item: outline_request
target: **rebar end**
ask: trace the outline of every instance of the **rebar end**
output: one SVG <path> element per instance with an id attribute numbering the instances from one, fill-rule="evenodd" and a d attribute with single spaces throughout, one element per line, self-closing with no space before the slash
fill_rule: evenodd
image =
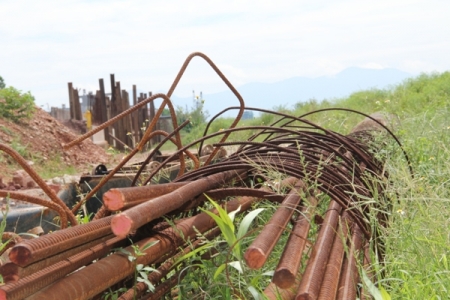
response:
<path id="1" fill-rule="evenodd" d="M 125 237 L 132 232 L 133 221 L 127 216 L 123 214 L 119 214 L 115 216 L 114 216 L 111 221 L 111 228 L 113 233 L 118 237 L 124 238 Z"/>
<path id="2" fill-rule="evenodd" d="M 110 211 L 117 211 L 123 209 L 124 205 L 124 200 L 122 195 L 119 190 L 114 189 L 112 189 L 108 191 L 103 195 L 103 202 L 106 208 Z"/>

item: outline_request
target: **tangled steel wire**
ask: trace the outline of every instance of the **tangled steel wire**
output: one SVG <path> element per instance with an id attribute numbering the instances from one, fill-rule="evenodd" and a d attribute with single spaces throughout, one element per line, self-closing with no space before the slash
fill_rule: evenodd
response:
<path id="1" fill-rule="evenodd" d="M 208 57 L 201 53 L 193 53 L 186 60 L 167 94 L 156 94 L 68 144 L 66 148 L 73 146 L 155 99 L 162 98 L 163 102 L 148 127 L 140 143 L 71 210 L 52 197 L 55 204 L 49 205 L 61 215 L 61 220 L 69 220 L 72 227 L 36 239 L 24 241 L 15 245 L 9 255 L 10 262 L 0 268 L 0 272 L 8 283 L 0 288 L 0 299 L 82 299 L 99 298 L 105 290 L 118 285 L 129 288 L 119 299 L 157 299 L 171 290 L 185 274 L 181 265 L 175 263 L 176 259 L 200 246 L 199 233 L 210 240 L 218 235 L 217 225 L 208 213 L 199 211 L 208 196 L 220 201 L 226 210 L 244 212 L 264 198 L 275 204 L 278 208 L 244 252 L 244 261 L 250 269 L 262 269 L 278 243 L 285 243 L 271 282 L 261 293 L 270 299 L 362 299 L 366 296 L 359 283 L 358 263 L 362 265 L 370 272 L 370 245 L 382 260 L 383 246 L 377 227 L 373 227 L 374 217 L 378 226 L 385 226 L 389 213 L 389 200 L 385 194 L 389 176 L 380 160 L 373 153 L 379 145 L 374 144 L 370 135 L 343 135 L 308 121 L 303 116 L 297 117 L 282 113 L 247 107 L 237 91 Z M 170 98 L 191 59 L 196 56 L 203 57 L 238 98 L 240 106 L 228 108 L 210 120 L 202 137 L 186 145 L 182 144 L 180 130 L 186 123 L 178 125 Z M 123 167 L 156 134 L 166 136 L 140 165 L 129 188 L 114 188 L 104 194 L 102 207 L 91 223 L 75 226 L 74 213 Z M 277 121 L 267 126 L 237 126 L 245 109 L 264 112 L 280 116 Z M 222 113 L 230 109 L 240 110 L 229 128 L 208 135 L 210 124 Z M 138 264 L 154 266 L 159 272 L 148 275 L 148 279 L 156 288 L 150 293 L 145 282 L 135 283 L 131 279 Z M 168 140 L 178 147 L 175 152 L 149 171 L 144 172 L 159 148 Z M 154 130 L 156 122 L 167 104 L 175 130 L 170 133 Z M 173 162 L 178 159 L 176 174 L 169 183 L 155 184 L 161 172 L 174 167 Z M 203 142 L 216 140 L 210 154 L 201 157 Z M 111 250 L 120 246 L 136 259 L 131 260 Z M 244 294 L 230 283 L 234 296 L 244 298 Z M 227 156 L 223 152 L 224 147 L 237 149 Z M 247 135 L 246 139 L 231 139 L 235 134 Z M 136 249 L 141 249 L 151 242 L 153 246 L 136 254 Z M 198 157 L 190 152 L 193 147 L 199 147 Z M 211 259 L 211 253 L 202 253 L 202 259 Z M 402 147 L 390 130 L 380 123 L 395 140 Z M 280 238 L 284 233 L 288 235 L 287 242 Z M 166 223 L 167 218 L 173 220 L 173 225 Z M 219 213 L 213 208 L 210 213 Z"/>

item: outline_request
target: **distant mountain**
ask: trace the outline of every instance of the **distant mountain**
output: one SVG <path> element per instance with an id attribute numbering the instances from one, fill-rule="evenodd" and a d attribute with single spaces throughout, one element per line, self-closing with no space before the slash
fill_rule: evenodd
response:
<path id="1" fill-rule="evenodd" d="M 270 109 L 282 105 L 288 107 L 292 107 L 295 103 L 306 101 L 313 98 L 319 100 L 345 97 L 354 92 L 367 89 L 376 88 L 382 89 L 400 83 L 407 78 L 412 77 L 413 75 L 393 68 L 379 69 L 367 69 L 355 67 L 350 67 L 333 76 L 323 76 L 315 78 L 295 77 L 273 83 L 249 83 L 236 88 L 245 101 L 246 106 Z M 211 117 L 226 107 L 240 105 L 237 99 L 230 90 L 218 93 L 212 94 L 204 94 L 205 104 L 205 108 Z M 172 99 L 176 103 L 191 103 L 185 101 L 193 98 L 178 98 L 174 96 Z M 233 116 L 237 113 L 234 112 L 225 114 L 227 116 Z"/>

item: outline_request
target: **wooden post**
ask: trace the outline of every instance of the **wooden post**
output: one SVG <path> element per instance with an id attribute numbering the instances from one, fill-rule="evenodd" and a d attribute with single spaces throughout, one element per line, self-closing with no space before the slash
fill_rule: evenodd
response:
<path id="1" fill-rule="evenodd" d="M 93 125 L 97 125 L 101 124 L 101 101 L 100 91 L 98 90 L 97 90 L 95 95 L 92 107 L 92 121 Z"/>
<path id="2" fill-rule="evenodd" d="M 150 107 L 149 120 L 152 121 L 155 117 L 155 108 L 154 101 L 151 101 L 150 103 Z M 151 146 L 152 146 L 159 142 L 159 137 L 161 136 L 156 136 L 152 138 L 151 142 Z M 156 124 L 156 126 L 154 130 L 158 130 L 159 124 Z M 151 95 L 151 91 L 149 94 Z"/>
<path id="3" fill-rule="evenodd" d="M 124 117 L 125 138 L 125 142 L 131 150 L 134 146 L 134 145 L 132 133 L 132 119 L 130 114 Z M 126 90 L 122 90 L 121 99 L 122 97 L 122 111 L 127 111 L 130 107 L 129 99 L 129 95 L 127 91 Z"/>
<path id="4" fill-rule="evenodd" d="M 111 97 L 115 100 L 111 102 L 111 108 L 114 108 L 114 114 L 111 115 L 111 117 L 114 117 L 118 115 L 122 110 L 121 92 L 120 89 L 120 82 L 117 82 L 113 91 L 113 96 Z M 125 141 L 124 137 L 126 137 L 126 133 L 124 133 L 125 129 L 124 126 L 124 122 L 123 118 L 119 120 L 114 124 L 114 135 L 115 137 L 123 142 Z M 119 150 L 123 150 L 125 149 L 122 144 L 116 144 L 116 146 Z"/>
<path id="5" fill-rule="evenodd" d="M 75 110 L 75 119 L 81 121 L 82 119 L 81 105 L 80 104 L 78 91 L 77 89 L 73 89 L 73 98 Z"/>
<path id="6" fill-rule="evenodd" d="M 145 108 L 144 113 L 144 121 L 146 124 L 146 128 L 147 128 L 150 122 L 148 107 L 148 105 L 145 105 L 144 108 Z M 147 99 L 147 94 L 144 93 L 143 100 Z"/>
<path id="7" fill-rule="evenodd" d="M 145 131 L 145 112 L 147 105 L 145 105 L 139 109 L 139 114 L 138 118 L 139 126 L 139 139 L 142 139 L 144 131 Z M 143 93 L 140 93 L 139 102 L 141 102 L 145 99 Z"/>
<path id="8" fill-rule="evenodd" d="M 99 79 L 100 93 L 100 104 L 101 114 L 100 123 L 104 123 L 108 120 L 107 107 L 107 106 L 104 83 L 103 79 Z M 110 137 L 110 131 L 108 127 L 104 129 L 104 131 L 105 141 L 110 145 L 112 145 L 112 141 Z"/>
<path id="9" fill-rule="evenodd" d="M 70 82 L 68 83 L 69 99 L 69 103 L 70 115 L 70 119 L 75 119 L 75 107 L 73 99 L 74 99 L 73 94 L 73 87 L 72 82 Z"/>
<path id="10" fill-rule="evenodd" d="M 135 145 L 139 142 L 140 138 L 139 137 L 139 110 L 133 113 L 133 129 Z M 133 85 L 133 105 L 134 107 L 137 103 L 137 90 L 136 85 Z"/>
<path id="11" fill-rule="evenodd" d="M 114 93 L 115 89 L 115 78 L 114 74 L 110 74 L 111 91 L 111 102 L 115 102 L 115 97 Z"/>

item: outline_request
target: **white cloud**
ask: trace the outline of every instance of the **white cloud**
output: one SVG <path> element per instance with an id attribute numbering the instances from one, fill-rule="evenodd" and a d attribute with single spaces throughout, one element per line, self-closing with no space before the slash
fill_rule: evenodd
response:
<path id="1" fill-rule="evenodd" d="M 99 77 L 109 81 L 109 73 L 114 73 L 124 88 L 135 84 L 142 89 L 167 91 L 188 54 L 195 51 L 201 51 L 210 56 L 234 85 L 259 81 L 272 82 L 295 76 L 311 76 L 332 75 L 350 66 L 391 67 L 414 73 L 437 70 L 441 71 L 450 69 L 450 43 L 447 38 L 450 34 L 450 22 L 447 16 L 450 6 L 450 2 L 435 0 L 425 2 L 409 0 L 363 2 L 354 0 L 338 1 L 277 1 L 146 1 L 142 0 L 126 1 L 66 1 L 46 0 L 40 1 L 2 0 L 0 18 L 5 25 L 0 30 L 0 74 L 7 83 L 35 94 L 39 103 L 67 103 L 67 81 L 80 88 L 97 87 Z M 193 60 L 175 93 L 190 95 L 192 90 L 217 91 L 226 88 L 204 62 Z"/>

